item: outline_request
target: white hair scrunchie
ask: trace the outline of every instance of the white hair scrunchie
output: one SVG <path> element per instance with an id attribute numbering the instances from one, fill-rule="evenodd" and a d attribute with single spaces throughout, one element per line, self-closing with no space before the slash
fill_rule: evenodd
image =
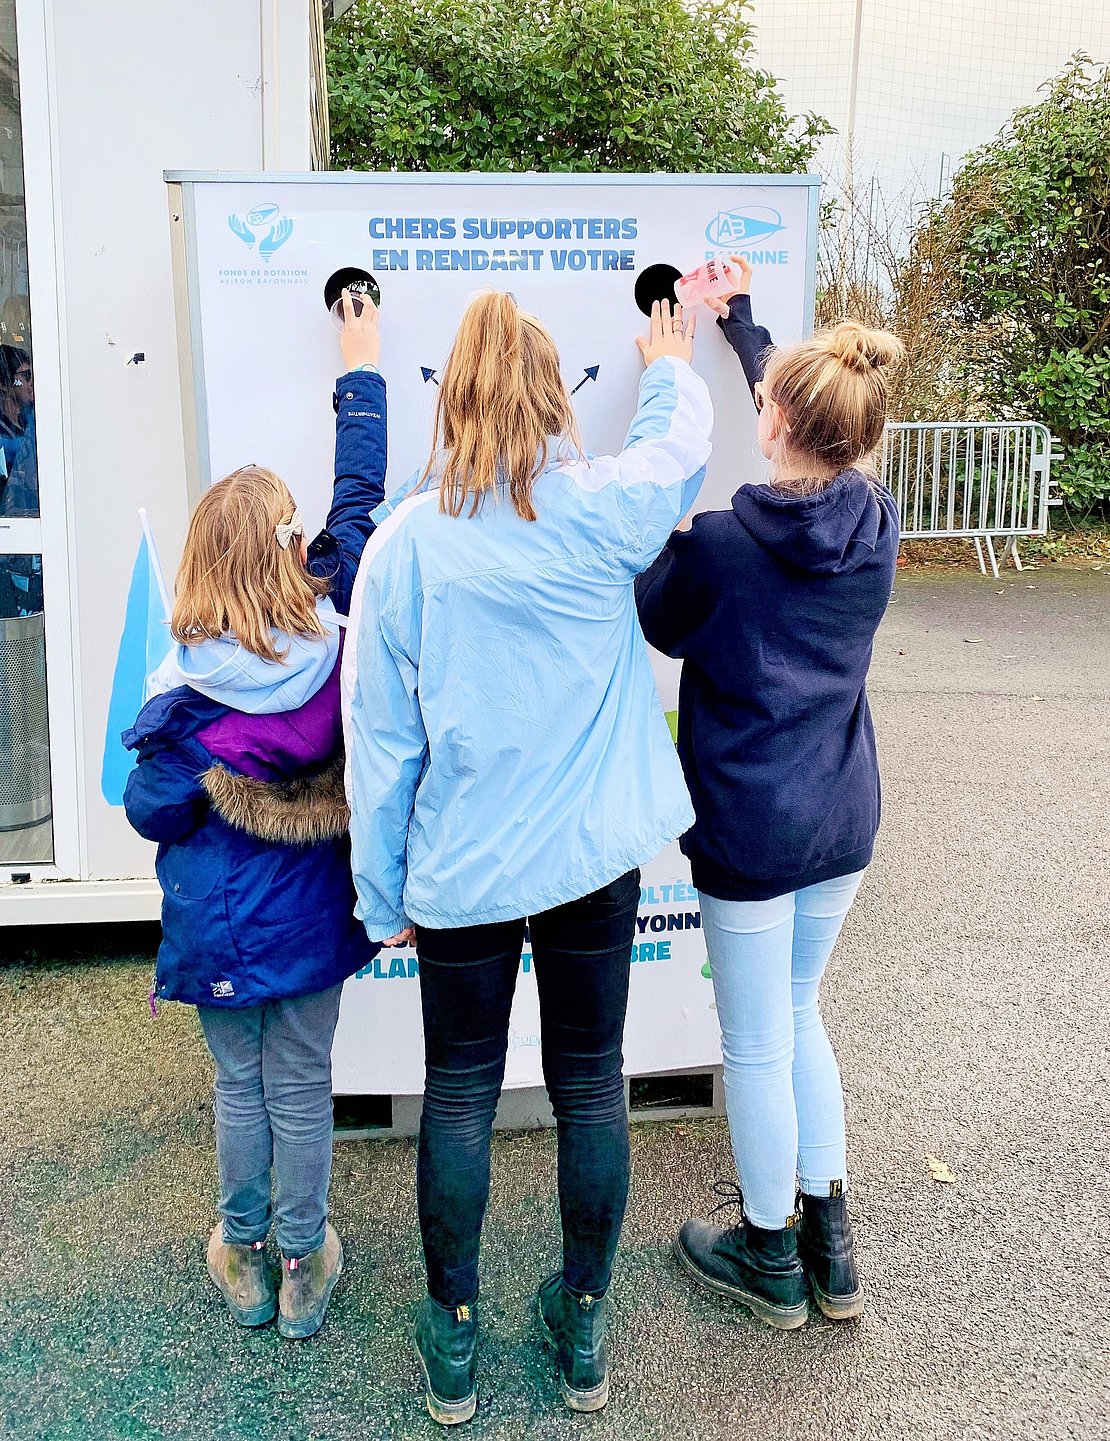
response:
<path id="1" fill-rule="evenodd" d="M 278 545 L 283 549 L 288 549 L 293 537 L 304 535 L 304 526 L 302 517 L 299 509 L 295 507 L 290 521 L 286 523 L 280 523 L 275 528 L 275 534 Z"/>

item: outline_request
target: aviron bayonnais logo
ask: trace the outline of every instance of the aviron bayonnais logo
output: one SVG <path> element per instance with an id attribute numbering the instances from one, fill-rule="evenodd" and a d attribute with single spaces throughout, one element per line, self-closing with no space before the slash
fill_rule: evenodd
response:
<path id="1" fill-rule="evenodd" d="M 261 263 L 249 264 L 249 257 L 244 254 L 245 265 L 219 268 L 220 285 L 256 285 L 277 286 L 307 284 L 309 271 L 305 267 L 291 268 L 271 263 L 275 254 L 292 236 L 295 222 L 283 213 L 277 204 L 268 202 L 257 205 L 244 214 L 233 213 L 228 216 L 228 228 Z"/>
<path id="2" fill-rule="evenodd" d="M 705 230 L 706 239 L 719 250 L 727 250 L 747 253 L 753 263 L 784 264 L 789 253 L 770 243 L 773 237 L 785 229 L 781 214 L 773 208 L 752 205 L 743 210 L 719 211 Z"/>
<path id="3" fill-rule="evenodd" d="M 234 214 L 228 215 L 228 224 L 233 233 L 250 249 L 256 249 L 259 256 L 268 263 L 276 251 L 288 241 L 293 231 L 293 221 L 282 213 L 278 204 L 264 203 L 253 208 L 244 216 Z"/>

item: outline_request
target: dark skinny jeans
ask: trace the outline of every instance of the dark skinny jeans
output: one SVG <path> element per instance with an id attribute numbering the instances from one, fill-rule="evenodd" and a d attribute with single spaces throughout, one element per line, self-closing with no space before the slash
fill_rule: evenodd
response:
<path id="1" fill-rule="evenodd" d="M 557 1121 L 559 1198 L 562 1222 L 564 1282 L 576 1293 L 598 1295 L 607 1290 L 627 1200 L 629 1177 L 629 1141 L 622 1071 L 622 1045 L 640 881 L 637 869 L 593 893 L 530 918 L 532 956 L 539 996 L 543 1074 Z M 418 1155 L 418 1207 L 430 1296 L 448 1309 L 474 1300 L 477 1294 L 480 1235 L 489 1194 L 491 1129 L 504 1077 L 511 1007 L 524 939 L 525 919 L 452 929 L 416 928 L 426 1054 L 426 1079 Z"/>

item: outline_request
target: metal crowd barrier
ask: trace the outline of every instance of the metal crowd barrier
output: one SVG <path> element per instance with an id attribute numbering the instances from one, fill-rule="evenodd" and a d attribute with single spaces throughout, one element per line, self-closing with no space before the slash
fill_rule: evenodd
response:
<path id="1" fill-rule="evenodd" d="M 882 448 L 881 477 L 899 504 L 902 539 L 963 537 L 974 541 L 981 571 L 986 574 L 984 547 L 995 579 L 999 574 L 999 565 L 1010 557 L 1018 571 L 1022 568 L 1016 540 L 1020 537 L 1047 533 L 1052 436 L 1044 425 L 1032 422 L 935 422 L 887 424 Z M 996 554 L 995 542 L 1005 541 L 1001 554 Z"/>

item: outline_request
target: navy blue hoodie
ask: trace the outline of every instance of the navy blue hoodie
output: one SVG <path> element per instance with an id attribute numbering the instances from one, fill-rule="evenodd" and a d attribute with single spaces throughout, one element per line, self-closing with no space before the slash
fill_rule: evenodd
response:
<path id="1" fill-rule="evenodd" d="M 847 470 L 818 494 L 795 499 L 765 484 L 742 484 L 728 510 L 699 514 L 688 532 L 677 532 L 636 586 L 641 625 L 650 644 L 682 662 L 677 745 L 696 813 L 696 822 L 681 842 L 698 889 L 719 899 L 763 900 L 859 870 L 869 863 L 880 817 L 880 789 L 874 735 L 865 686 L 874 635 L 890 598 L 899 538 L 894 498 L 859 471 Z M 750 386 L 760 377 L 769 334 L 752 322 L 748 297 L 735 297 L 722 327 L 741 360 Z"/>

